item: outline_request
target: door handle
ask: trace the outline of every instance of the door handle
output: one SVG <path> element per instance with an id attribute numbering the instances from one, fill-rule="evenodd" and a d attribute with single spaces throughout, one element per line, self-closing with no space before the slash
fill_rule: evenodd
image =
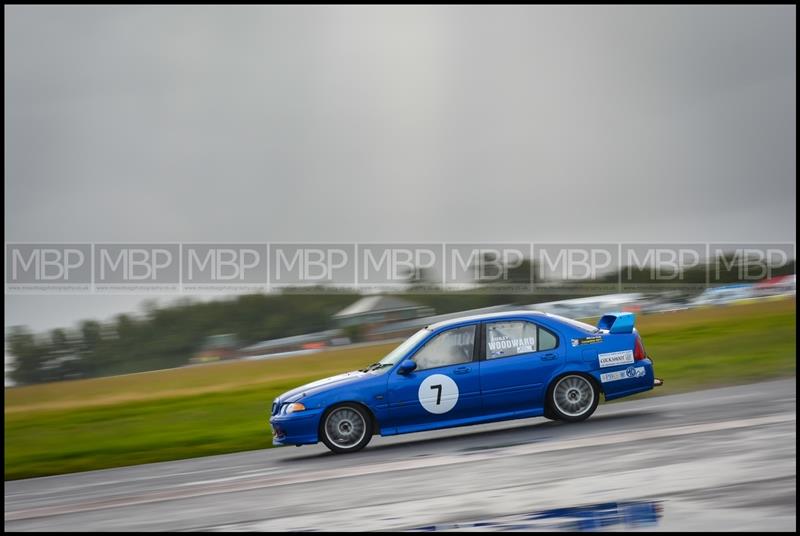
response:
<path id="1" fill-rule="evenodd" d="M 454 373 L 457 374 L 463 374 L 468 373 L 471 369 L 468 367 L 460 367 L 456 369 L 455 369 Z"/>
<path id="2" fill-rule="evenodd" d="M 548 353 L 550 354 L 546 354 L 540 359 L 545 360 L 553 360 L 557 358 L 557 355 L 552 353 Z"/>

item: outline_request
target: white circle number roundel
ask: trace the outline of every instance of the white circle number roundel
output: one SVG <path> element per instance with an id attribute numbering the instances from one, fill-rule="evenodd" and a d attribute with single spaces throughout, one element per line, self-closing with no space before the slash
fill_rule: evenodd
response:
<path id="1" fill-rule="evenodd" d="M 456 382 L 446 375 L 438 374 L 434 374 L 426 378 L 421 384 L 418 391 L 418 397 L 420 402 L 424 409 L 431 413 L 438 414 L 443 414 L 454 408 L 458 400 L 459 390 Z"/>

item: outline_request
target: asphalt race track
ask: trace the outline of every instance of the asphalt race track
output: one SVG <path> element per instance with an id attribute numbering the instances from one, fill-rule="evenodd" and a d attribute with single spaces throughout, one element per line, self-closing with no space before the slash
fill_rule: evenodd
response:
<path id="1" fill-rule="evenodd" d="M 796 379 L 602 405 L 590 420 L 577 424 L 556 423 L 540 418 L 386 438 L 376 437 L 362 453 L 332 456 L 323 445 L 299 448 L 291 447 L 11 482 L 5 484 L 5 530 L 475 530 L 587 529 L 706 530 L 796 530 Z"/>

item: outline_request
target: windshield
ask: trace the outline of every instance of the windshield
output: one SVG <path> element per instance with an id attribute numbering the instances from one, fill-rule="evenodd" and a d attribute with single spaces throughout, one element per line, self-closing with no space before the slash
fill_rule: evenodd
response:
<path id="1" fill-rule="evenodd" d="M 427 336 L 431 332 L 427 328 L 423 328 L 407 339 L 377 363 L 383 368 L 386 368 L 392 366 L 405 356 L 408 351 L 414 346 Z"/>

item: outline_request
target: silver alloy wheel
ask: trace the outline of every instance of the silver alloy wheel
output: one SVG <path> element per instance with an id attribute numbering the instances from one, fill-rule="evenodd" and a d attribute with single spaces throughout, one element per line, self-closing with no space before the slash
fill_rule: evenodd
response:
<path id="1" fill-rule="evenodd" d="M 565 415 L 571 417 L 579 417 L 591 409 L 594 399 L 594 389 L 590 381 L 581 376 L 571 375 L 560 379 L 556 385 L 553 392 L 553 400 L 558 410 Z"/>
<path id="2" fill-rule="evenodd" d="M 357 411 L 349 407 L 342 407 L 333 410 L 326 418 L 324 427 L 326 436 L 330 442 L 342 449 L 351 448 L 359 444 L 362 440 L 366 432 L 366 424 L 363 415 Z"/>

